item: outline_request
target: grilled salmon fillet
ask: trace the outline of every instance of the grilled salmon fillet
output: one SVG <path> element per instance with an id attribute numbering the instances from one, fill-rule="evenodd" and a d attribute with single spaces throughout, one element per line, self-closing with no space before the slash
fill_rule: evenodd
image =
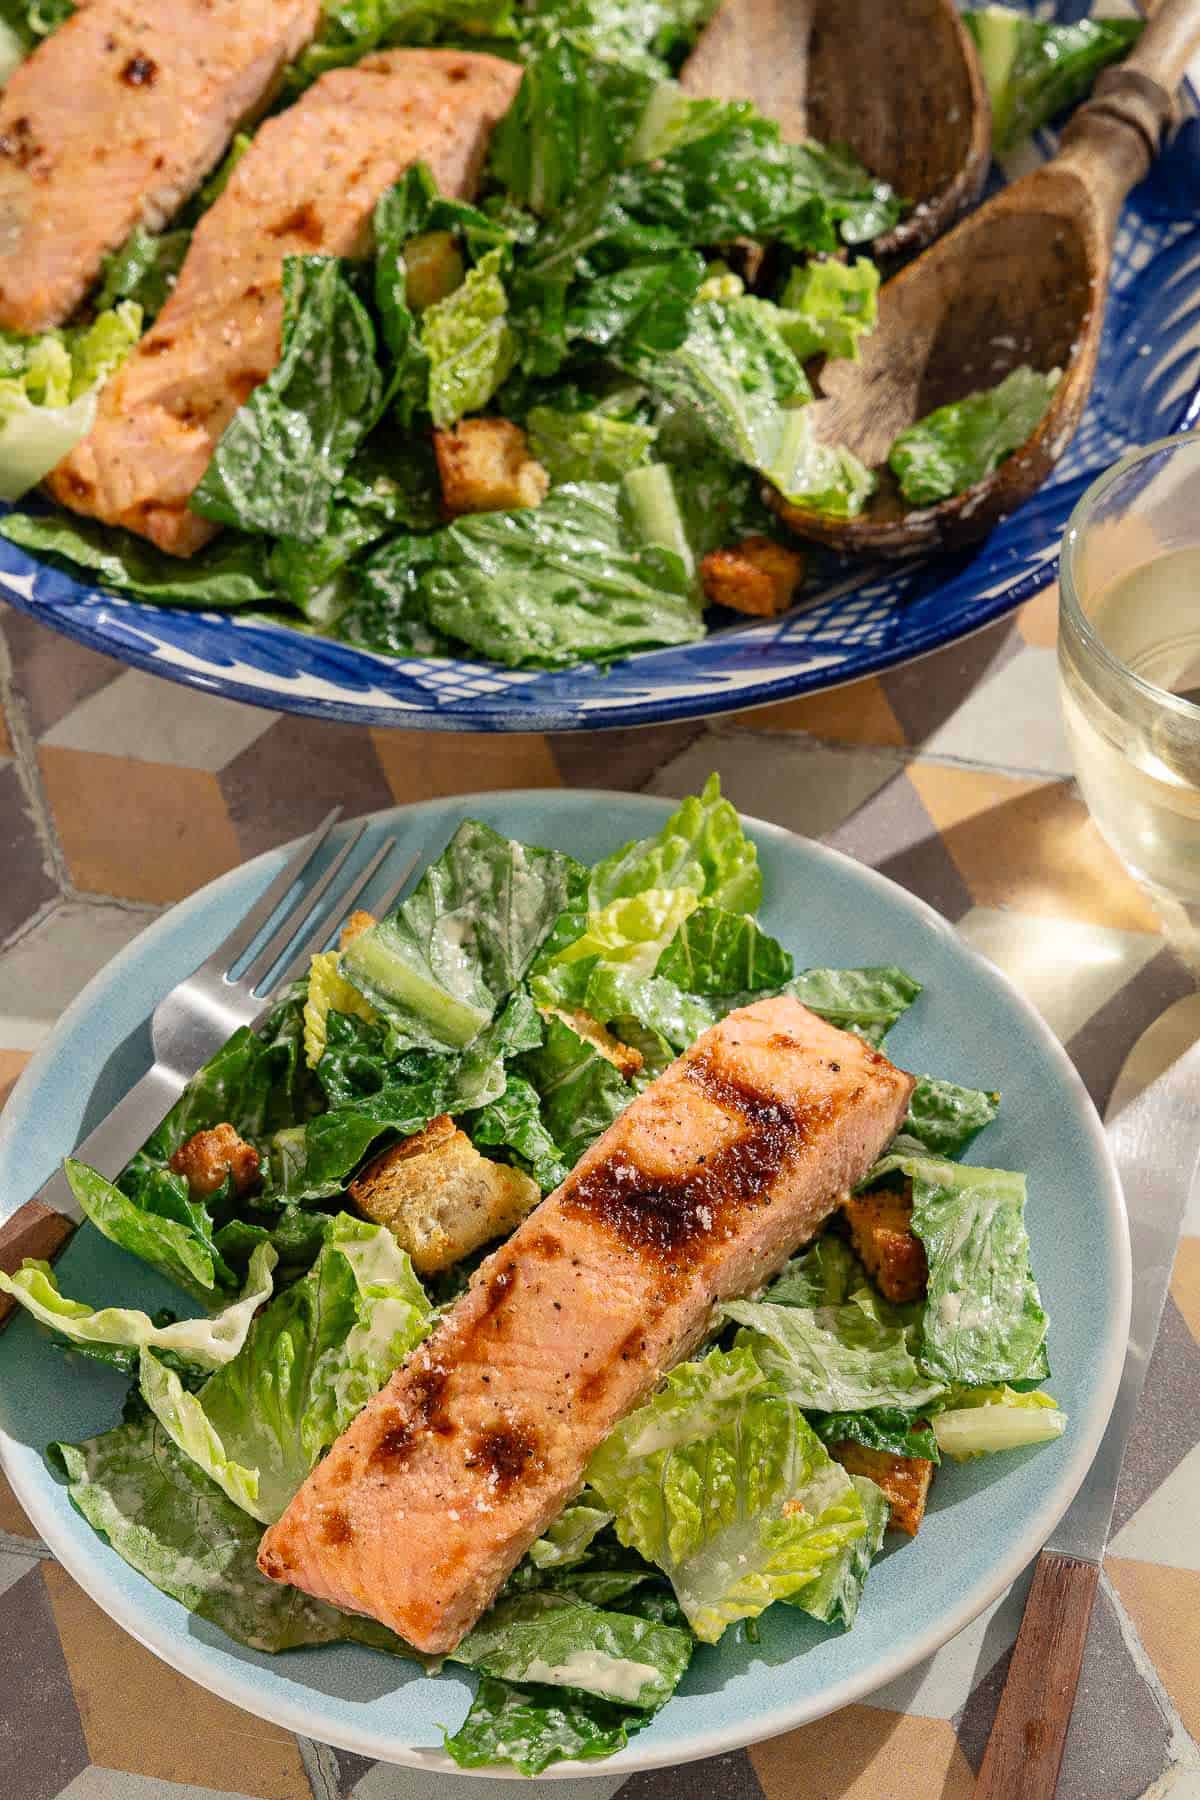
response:
<path id="1" fill-rule="evenodd" d="M 424 1652 L 448 1652 L 477 1620 L 521 1556 L 578 1489 L 590 1456 L 608 1433 L 704 1335 L 713 1304 L 748 1292 L 772 1275 L 860 1180 L 900 1126 L 914 1081 L 879 1052 L 819 1019 L 788 996 L 733 1011 L 643 1092 L 589 1150 L 569 1177 L 478 1270 L 468 1290 L 431 1337 L 357 1417 L 263 1538 L 258 1565 L 268 1576 L 382 1621 Z"/>
<path id="2" fill-rule="evenodd" d="M 188 511 L 188 502 L 233 414 L 276 364 L 280 353 L 283 261 L 288 255 L 357 255 L 369 249 L 370 218 L 376 201 L 414 161 L 425 160 L 442 192 L 463 198 L 473 192 L 492 127 L 510 103 L 521 78 L 518 66 L 484 54 L 412 50 L 381 53 L 322 77 L 291 109 L 265 122 L 235 169 L 226 189 L 198 224 L 175 290 L 154 325 L 102 392 L 93 429 L 47 479 L 53 496 L 73 509 L 139 532 L 168 552 L 188 556 L 215 534 L 218 527 Z"/>
<path id="3" fill-rule="evenodd" d="M 90 0 L 17 67 L 0 96 L 0 327 L 31 334 L 61 323 L 73 312 L 99 273 L 101 261 L 140 223 L 154 231 L 164 224 L 219 160 L 236 128 L 258 113 L 272 97 L 282 70 L 313 35 L 322 10 L 318 0 Z"/>

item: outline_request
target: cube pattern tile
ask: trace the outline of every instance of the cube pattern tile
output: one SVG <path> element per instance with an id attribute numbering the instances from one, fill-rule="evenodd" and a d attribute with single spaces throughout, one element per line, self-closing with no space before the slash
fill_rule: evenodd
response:
<path id="1" fill-rule="evenodd" d="M 1153 911 L 1091 826 L 1071 779 L 1053 705 L 1055 596 L 1048 590 L 1012 620 L 882 678 L 704 724 L 581 736 L 469 737 L 358 730 L 242 707 L 137 675 L 0 607 L 0 1106 L 69 999 L 161 909 L 244 858 L 300 834 L 337 801 L 351 814 L 430 797 L 522 786 L 617 787 L 679 797 L 715 769 L 744 809 L 827 841 L 924 897 L 1018 982 L 1062 1038 L 1102 1109 L 1133 1041 L 1171 1007 L 1134 1077 L 1147 1082 L 1197 1034 L 1193 981 L 1165 944 Z M 257 1723 L 164 1667 L 109 1621 L 50 1558 L 0 1477 L 0 1800 L 467 1800 L 478 1784 L 374 1763 Z M 1200 1403 L 1200 1217 L 1190 1218 L 1125 1473 L 1060 1786 L 1061 1800 L 1200 1800 Z M 997 1704 L 1029 1574 L 928 1662 L 864 1702 L 745 1752 L 645 1775 L 526 1785 L 540 1800 L 967 1800 Z"/>

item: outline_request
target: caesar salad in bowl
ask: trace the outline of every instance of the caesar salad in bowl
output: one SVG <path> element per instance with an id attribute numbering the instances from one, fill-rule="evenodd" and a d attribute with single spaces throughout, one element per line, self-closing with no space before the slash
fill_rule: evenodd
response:
<path id="1" fill-rule="evenodd" d="M 46 1539 L 107 1610 L 180 1668 L 263 1715 L 391 1760 L 536 1774 L 615 1756 L 622 1770 L 746 1743 L 842 1703 L 935 1646 L 1010 1580 L 1068 1502 L 1100 1437 L 1123 1354 L 1128 1272 L 1120 1198 L 1094 1115 L 1044 1026 L 920 904 L 845 860 L 739 818 L 713 781 L 681 805 L 574 794 L 489 798 L 477 808 L 410 808 L 411 826 L 450 840 L 393 914 L 358 914 L 256 1031 L 242 1030 L 202 1071 L 115 1183 L 67 1159 L 86 1224 L 56 1269 L 35 1261 L 0 1282 L 23 1312 L 0 1345 L 3 1464 Z M 236 905 L 242 870 L 165 919 L 79 1004 L 15 1096 L 0 1132 L 0 1180 L 11 1211 L 33 1129 L 67 1152 L 78 1135 L 69 1109 L 110 1066 L 104 1031 L 129 1055 L 128 1018 Z M 896 962 L 853 961 L 849 946 L 896 948 Z M 1068 1231 L 1093 1245 L 1086 1293 Z"/>

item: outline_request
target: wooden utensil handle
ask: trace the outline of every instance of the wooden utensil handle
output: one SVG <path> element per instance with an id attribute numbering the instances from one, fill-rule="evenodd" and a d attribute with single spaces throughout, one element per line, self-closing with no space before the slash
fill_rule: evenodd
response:
<path id="1" fill-rule="evenodd" d="M 1125 61 L 1104 71 L 1095 84 L 1092 98 L 1079 108 L 1062 135 L 1063 150 L 1088 183 L 1110 220 L 1114 221 L 1127 193 L 1147 172 L 1175 111 L 1175 92 L 1200 44 L 1200 0 L 1163 0 L 1154 11 L 1137 43 Z"/>
<path id="2" fill-rule="evenodd" d="M 1098 1564 L 1045 1550 L 1038 1560 L 1021 1627 L 975 1789 L 975 1800 L 1053 1800 L 1075 1698 L 1099 1573 Z"/>
<path id="3" fill-rule="evenodd" d="M 10 1275 L 15 1274 L 26 1257 L 54 1261 L 74 1231 L 73 1221 L 34 1198 L 25 1203 L 0 1228 L 0 1269 Z M 16 1305 L 9 1295 L 0 1293 L 0 1331 L 4 1328 Z"/>

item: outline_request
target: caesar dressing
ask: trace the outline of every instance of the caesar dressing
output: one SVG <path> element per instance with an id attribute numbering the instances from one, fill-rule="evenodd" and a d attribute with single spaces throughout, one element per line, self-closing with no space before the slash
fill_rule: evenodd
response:
<path id="1" fill-rule="evenodd" d="M 580 1650 L 573 1653 L 562 1663 L 549 1664 L 535 1658 L 530 1661 L 524 1675 L 526 1680 L 556 1686 L 578 1687 L 605 1698 L 635 1704 L 646 1685 L 660 1686 L 661 1674 L 655 1666 L 624 1659 L 615 1659 L 595 1650 Z"/>

